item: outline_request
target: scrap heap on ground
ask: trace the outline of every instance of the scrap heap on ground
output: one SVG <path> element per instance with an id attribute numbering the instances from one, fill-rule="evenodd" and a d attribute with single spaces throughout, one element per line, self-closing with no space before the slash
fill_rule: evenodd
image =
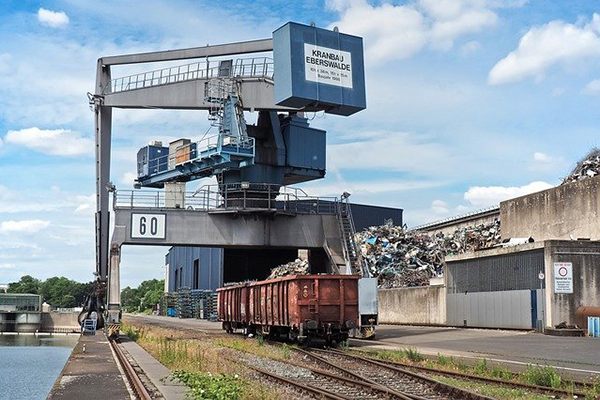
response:
<path id="1" fill-rule="evenodd" d="M 583 159 L 578 162 L 576 166 L 570 174 L 563 180 L 562 184 L 574 182 L 584 179 L 591 178 L 600 174 L 600 148 L 593 148 Z"/>
<path id="2" fill-rule="evenodd" d="M 272 279 L 292 275 L 304 275 L 309 274 L 309 265 L 308 260 L 295 259 L 297 260 L 279 266 L 272 269 L 271 273 L 267 279 Z"/>
<path id="3" fill-rule="evenodd" d="M 428 285 L 430 278 L 442 275 L 445 256 L 488 248 L 498 245 L 501 241 L 499 220 L 488 224 L 483 224 L 472 227 L 458 229 L 452 234 L 446 235 L 441 233 L 430 235 L 420 232 L 407 230 L 389 223 L 379 226 L 371 227 L 362 232 L 357 233 L 356 238 L 361 250 L 362 255 L 367 264 L 372 276 L 377 277 L 381 288 L 407 287 Z"/>

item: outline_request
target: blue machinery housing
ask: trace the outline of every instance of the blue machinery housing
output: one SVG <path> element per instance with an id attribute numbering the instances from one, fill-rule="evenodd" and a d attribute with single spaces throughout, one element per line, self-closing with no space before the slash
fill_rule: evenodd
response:
<path id="1" fill-rule="evenodd" d="M 279 115 L 276 111 L 260 110 L 258 125 L 245 125 L 242 108 L 243 99 L 235 80 L 240 78 L 235 68 L 219 68 L 218 77 L 208 82 L 205 88 L 205 100 L 216 104 L 211 116 L 220 119 L 219 135 L 182 146 L 165 154 L 165 148 L 147 146 L 138 152 L 138 184 L 147 187 L 161 187 L 168 182 L 184 182 L 223 173 L 225 183 L 244 182 L 288 185 L 323 178 L 326 170 L 325 160 L 326 146 L 325 131 L 309 127 L 308 120 L 295 113 L 310 110 L 348 116 L 366 108 L 362 38 L 290 22 L 273 32 L 273 107 L 281 106 L 289 107 L 289 116 Z M 221 60 L 220 64 L 232 65 L 232 60 Z M 227 89 L 216 97 L 214 91 Z"/>

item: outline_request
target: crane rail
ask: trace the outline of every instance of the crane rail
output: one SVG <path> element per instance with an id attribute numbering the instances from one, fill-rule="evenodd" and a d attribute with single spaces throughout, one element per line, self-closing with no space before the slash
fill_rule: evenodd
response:
<path id="1" fill-rule="evenodd" d="M 141 380 L 137 374 L 135 370 L 127 359 L 115 340 L 109 340 L 110 345 L 116 355 L 118 360 L 124 371 L 127 378 L 130 383 L 137 398 L 143 400 L 151 400 L 152 398 L 148 391 L 143 384 Z"/>

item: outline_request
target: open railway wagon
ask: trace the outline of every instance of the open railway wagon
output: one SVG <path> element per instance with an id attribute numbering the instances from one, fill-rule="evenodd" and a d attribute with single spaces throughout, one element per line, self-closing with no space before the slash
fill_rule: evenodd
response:
<path id="1" fill-rule="evenodd" d="M 349 331 L 357 327 L 359 321 L 358 306 L 358 275 L 295 275 L 269 280 L 239 284 L 218 289 L 218 317 L 223 323 L 223 329 L 230 333 L 237 329 L 241 329 L 247 334 L 258 334 L 289 339 L 301 343 L 309 342 L 313 340 L 325 340 L 329 346 L 347 340 Z"/>

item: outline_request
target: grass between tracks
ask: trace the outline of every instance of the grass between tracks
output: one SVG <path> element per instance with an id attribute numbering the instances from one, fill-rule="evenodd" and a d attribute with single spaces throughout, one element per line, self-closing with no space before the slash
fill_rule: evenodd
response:
<path id="1" fill-rule="evenodd" d="M 414 348 L 408 348 L 393 351 L 387 350 L 367 350 L 360 353 L 379 359 L 419 365 L 437 369 L 463 373 L 488 378 L 494 378 L 509 381 L 566 390 L 571 392 L 575 391 L 573 383 L 563 379 L 556 369 L 552 366 L 530 365 L 522 372 L 516 373 L 496 364 L 489 363 L 486 359 L 482 359 L 474 365 L 468 365 L 463 361 L 450 356 L 438 354 L 437 359 L 428 360 Z M 462 379 L 436 376 L 443 382 L 466 389 L 473 390 L 488 396 L 501 399 L 546 399 L 550 397 L 532 393 L 525 390 L 508 388 L 489 384 L 475 382 Z M 586 399 L 600 399 L 600 379 L 592 382 L 584 389 L 577 388 L 577 391 L 583 391 L 586 395 Z"/>
<path id="2" fill-rule="evenodd" d="M 266 346 L 260 342 L 234 338 L 210 338 L 205 335 L 192 332 L 129 323 L 122 326 L 122 332 L 135 341 L 172 372 L 171 379 L 181 382 L 190 388 L 189 397 L 196 399 L 239 399 L 248 400 L 277 399 L 281 397 L 279 393 L 258 382 L 252 380 L 247 377 L 248 369 L 241 363 L 231 362 L 229 358 L 232 349 L 252 353 L 260 356 L 278 359 L 286 359 L 285 350 Z"/>

